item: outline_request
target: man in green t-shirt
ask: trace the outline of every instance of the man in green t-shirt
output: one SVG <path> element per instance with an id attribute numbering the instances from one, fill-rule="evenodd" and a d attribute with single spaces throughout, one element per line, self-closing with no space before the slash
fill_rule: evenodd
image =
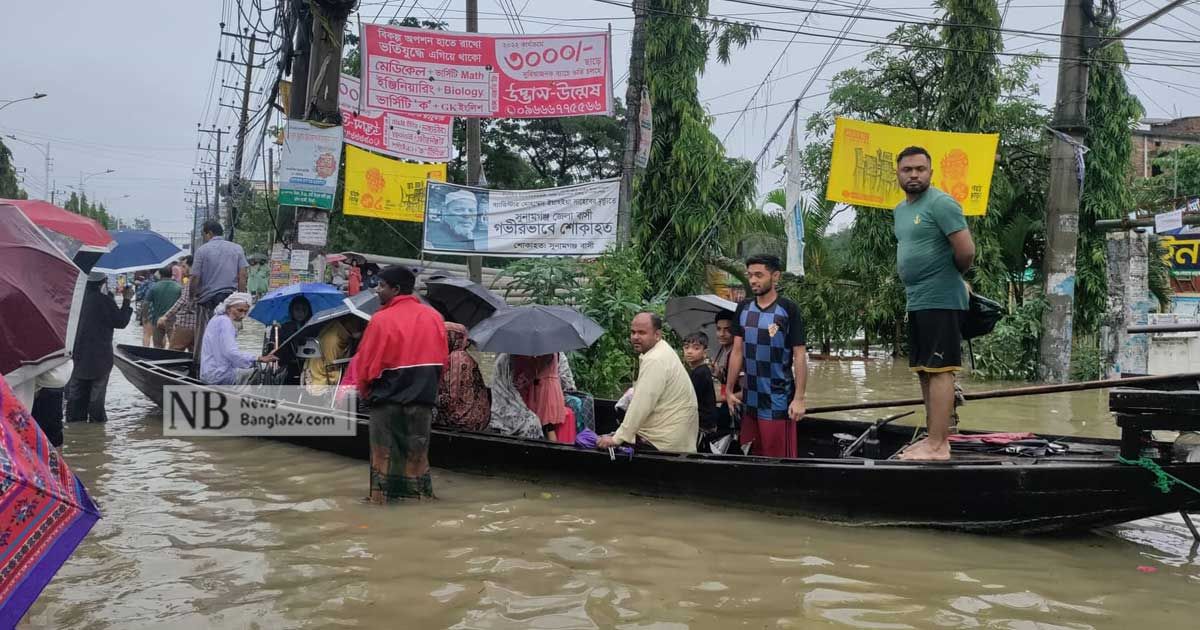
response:
<path id="1" fill-rule="evenodd" d="M 152 342 L 155 348 L 166 348 L 170 332 L 169 325 L 159 323 L 160 319 L 172 308 L 182 293 L 182 285 L 173 279 L 172 269 L 168 266 L 157 271 L 157 280 L 147 296 L 148 304 L 148 320 L 154 326 Z"/>
<path id="2" fill-rule="evenodd" d="M 962 276 L 974 262 L 975 247 L 960 205 L 954 198 L 931 186 L 932 164 L 930 154 L 922 147 L 909 147 L 900 152 L 897 162 L 898 181 L 907 198 L 894 210 L 894 230 L 897 241 L 897 266 L 906 290 L 911 369 L 919 375 L 927 422 L 927 436 L 901 453 L 900 460 L 946 460 L 950 458 L 949 434 L 954 405 L 954 373 L 961 369 L 961 327 L 968 308 L 968 288 Z"/>

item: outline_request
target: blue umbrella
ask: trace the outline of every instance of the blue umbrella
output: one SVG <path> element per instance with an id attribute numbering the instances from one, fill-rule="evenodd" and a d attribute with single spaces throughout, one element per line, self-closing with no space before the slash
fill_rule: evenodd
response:
<path id="1" fill-rule="evenodd" d="M 155 232 L 147 230 L 116 230 L 110 232 L 116 243 L 116 247 L 99 258 L 92 271 L 108 274 L 118 274 L 160 268 L 184 256 L 185 252 L 165 237 Z"/>
<path id="2" fill-rule="evenodd" d="M 345 297 L 341 291 L 332 285 L 321 283 L 300 283 L 277 289 L 266 294 L 257 302 L 249 314 L 250 317 L 264 324 L 283 323 L 290 321 L 289 307 L 293 299 L 302 295 L 309 301 L 313 313 L 318 313 L 342 304 Z"/>

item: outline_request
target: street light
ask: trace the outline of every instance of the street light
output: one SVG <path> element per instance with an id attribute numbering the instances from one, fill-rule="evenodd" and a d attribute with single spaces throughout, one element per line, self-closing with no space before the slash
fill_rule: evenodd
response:
<path id="1" fill-rule="evenodd" d="M 79 190 L 81 197 L 85 197 L 84 186 L 87 181 L 93 177 L 94 177 L 115 172 L 115 169 L 105 169 L 107 170 L 86 174 L 80 171 L 80 179 Z"/>
<path id="2" fill-rule="evenodd" d="M 35 93 L 35 94 L 31 96 L 22 98 L 3 101 L 0 101 L 0 110 L 2 110 L 10 105 L 20 102 L 39 99 L 43 98 L 48 95 L 44 93 Z"/>

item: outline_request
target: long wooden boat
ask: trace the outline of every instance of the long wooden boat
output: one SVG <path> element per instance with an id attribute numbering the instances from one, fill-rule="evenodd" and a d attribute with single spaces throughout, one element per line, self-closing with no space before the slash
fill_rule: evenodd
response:
<path id="1" fill-rule="evenodd" d="M 861 526 L 915 526 L 983 533 L 1028 534 L 1085 530 L 1181 510 L 1200 508 L 1200 495 L 1177 485 L 1167 494 L 1154 487 L 1152 472 L 1116 461 L 1120 445 L 1118 440 L 1042 436 L 1069 450 L 1059 454 L 1026 456 L 984 451 L 955 452 L 952 462 L 926 463 L 839 457 L 848 435 L 859 436 L 873 424 L 809 417 L 799 424 L 800 459 L 778 459 L 735 455 L 642 453 L 612 458 L 608 452 L 485 433 L 434 428 L 430 456 L 435 467 L 463 472 L 515 478 L 549 484 L 568 482 L 592 483 L 653 497 L 683 498 Z M 191 354 L 121 344 L 116 351 L 116 365 L 132 384 L 161 406 L 164 385 L 200 384 L 185 375 Z M 279 438 L 299 445 L 361 459 L 368 457 L 368 434 L 365 420 L 354 437 Z M 882 453 L 892 453 L 912 437 L 912 427 L 884 426 L 877 432 Z M 1163 462 L 1162 469 L 1194 486 L 1200 486 L 1200 463 Z M 597 401 L 597 431 L 613 430 L 616 421 L 611 402 Z M 1168 453 L 1171 445 L 1156 443 Z"/>

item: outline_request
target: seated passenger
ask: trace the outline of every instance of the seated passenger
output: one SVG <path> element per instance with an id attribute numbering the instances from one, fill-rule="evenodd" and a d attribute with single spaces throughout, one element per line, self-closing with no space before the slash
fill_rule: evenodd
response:
<path id="1" fill-rule="evenodd" d="M 467 351 L 469 343 L 467 327 L 457 323 L 445 322 L 449 354 L 444 364 L 439 385 L 437 405 L 433 422 L 440 426 L 472 431 L 482 431 L 487 428 L 490 414 L 490 395 L 476 361 Z"/>
<path id="2" fill-rule="evenodd" d="M 247 316 L 252 298 L 248 293 L 236 292 L 230 295 L 215 308 L 213 317 L 205 329 L 202 344 L 200 368 L 200 380 L 205 383 L 215 385 L 230 385 L 246 383 L 253 372 L 252 368 L 256 362 L 273 362 L 277 360 L 273 355 L 256 356 L 239 350 L 237 344 L 235 322 L 239 322 Z"/>
<path id="3" fill-rule="evenodd" d="M 575 425 L 567 427 L 564 391 L 575 389 L 574 379 L 565 354 L 549 355 L 545 357 L 525 357 L 518 355 L 500 354 L 496 361 L 491 392 L 491 416 L 488 427 L 504 435 L 529 438 L 544 438 L 570 444 L 575 441 Z M 550 399 L 555 393 L 561 411 L 556 414 L 549 409 Z"/>
<path id="4" fill-rule="evenodd" d="M 683 351 L 693 388 L 697 396 L 699 427 L 700 431 L 705 434 L 713 434 L 718 430 L 717 421 L 716 392 L 713 386 L 713 375 L 707 362 L 708 336 L 701 331 L 687 336 L 683 341 Z"/>
<path id="5" fill-rule="evenodd" d="M 688 373 L 674 350 L 662 338 L 662 318 L 655 313 L 639 313 L 632 321 L 630 340 L 635 350 L 640 354 L 638 378 L 634 385 L 632 399 L 621 425 L 614 434 L 599 437 L 597 447 L 608 448 L 628 443 L 655 450 L 685 452 L 696 452 L 698 436 L 698 409 L 697 398 Z"/>
<path id="6" fill-rule="evenodd" d="M 361 319 L 353 316 L 346 316 L 332 321 L 324 326 L 317 338 L 321 355 L 304 360 L 303 382 L 309 394 L 318 395 L 324 394 L 329 387 L 337 386 L 342 379 L 345 364 L 337 361 L 349 358 L 353 354 L 352 349 L 357 340 L 361 338 L 365 325 Z"/>
<path id="7" fill-rule="evenodd" d="M 268 328 L 269 338 L 265 341 L 263 352 L 277 357 L 286 374 L 285 385 L 299 385 L 303 367 L 302 362 L 297 356 L 297 350 L 309 339 L 316 335 L 313 331 L 300 336 L 295 336 L 307 323 L 313 315 L 311 304 L 307 298 L 301 295 L 293 298 L 289 305 L 289 319 L 279 326 L 276 334 L 274 327 Z M 276 349 L 275 344 L 281 344 Z"/>

